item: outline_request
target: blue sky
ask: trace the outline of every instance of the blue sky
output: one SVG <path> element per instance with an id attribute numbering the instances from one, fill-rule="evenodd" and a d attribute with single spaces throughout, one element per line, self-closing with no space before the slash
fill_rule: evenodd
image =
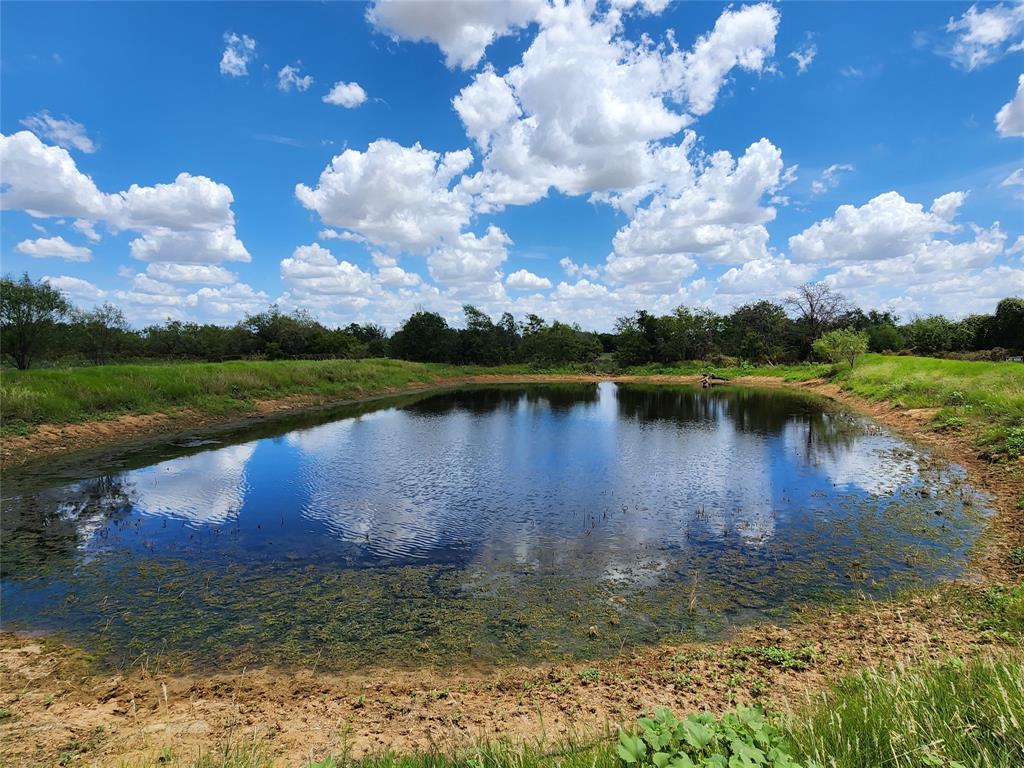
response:
<path id="1" fill-rule="evenodd" d="M 112 300 L 138 325 L 170 317 L 228 323 L 271 302 L 308 309 L 329 324 L 376 321 L 393 329 L 410 311 L 426 307 L 457 320 L 462 303 L 608 328 L 617 316 L 641 307 L 661 312 L 682 304 L 725 310 L 758 297 L 780 297 L 800 282 L 822 279 L 866 307 L 892 308 L 902 315 L 988 311 L 1003 297 L 1024 292 L 1024 74 L 1024 4 L 906 3 L 669 4 L 661 0 L 566 4 L 532 0 L 481 3 L 424 1 L 374 3 L 4 3 L 2 11 L 2 270 L 47 278 L 82 306 Z"/>

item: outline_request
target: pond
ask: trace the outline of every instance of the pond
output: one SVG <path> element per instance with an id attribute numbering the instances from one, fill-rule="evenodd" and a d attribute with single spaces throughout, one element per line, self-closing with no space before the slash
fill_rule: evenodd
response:
<path id="1" fill-rule="evenodd" d="M 606 383 L 479 387 L 444 391 L 288 419 L 9 474 L 3 487 L 3 628 L 62 633 L 113 665 L 144 663 L 176 668 L 236 668 L 267 663 L 345 669 L 376 665 L 492 663 L 603 656 L 635 644 L 718 636 L 733 625 L 760 620 L 783 621 L 802 605 L 865 593 L 879 597 L 960 573 L 986 514 L 986 500 L 967 485 L 961 469 L 937 461 L 922 449 L 826 401 L 786 390 L 711 389 Z"/>

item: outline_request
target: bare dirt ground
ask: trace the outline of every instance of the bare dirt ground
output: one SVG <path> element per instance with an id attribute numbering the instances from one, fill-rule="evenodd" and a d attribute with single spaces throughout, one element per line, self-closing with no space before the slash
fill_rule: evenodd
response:
<path id="1" fill-rule="evenodd" d="M 0 633 L 0 766 L 68 765 L 127 766 L 155 761 L 163 747 L 185 758 L 218 744 L 259 742 L 289 767 L 347 749 L 356 754 L 460 744 L 497 736 L 555 741 L 569 734 L 594 736 L 657 706 L 718 710 L 738 702 L 761 701 L 781 707 L 795 707 L 839 676 L 865 667 L 1007 651 L 1007 647 L 980 628 L 965 606 L 988 582 L 1019 583 L 1024 575 L 1006 556 L 1010 549 L 1024 545 L 1024 511 L 1016 507 L 1024 488 L 1024 462 L 998 465 L 983 461 L 970 435 L 928 431 L 929 411 L 866 403 L 823 381 L 789 385 L 776 379 L 748 378 L 734 384 L 795 387 L 831 397 L 929 446 L 940 455 L 965 467 L 974 486 L 991 494 L 996 514 L 974 561 L 971 584 L 947 584 L 928 593 L 883 603 L 864 603 L 852 609 L 811 608 L 787 627 L 761 626 L 741 628 L 723 642 L 640 649 L 607 661 L 552 666 L 438 670 L 373 670 L 347 676 L 306 670 L 252 669 L 239 674 L 167 675 L 142 668 L 115 674 L 97 672 L 80 651 L 43 638 Z M 192 414 L 129 417 L 52 429 L 4 440 L 5 466 L 58 453 L 214 423 Z M 477 377 L 439 382 L 442 386 L 462 383 L 609 380 L 590 376 Z M 321 404 L 307 398 L 259 404 L 259 413 L 291 411 Z M 799 663 L 790 669 L 751 649 L 775 646 L 795 653 Z M 697 377 L 641 377 L 644 382 L 693 383 Z"/>
<path id="2" fill-rule="evenodd" d="M 257 669 L 238 674 L 167 676 L 139 670 L 121 675 L 96 674 L 74 649 L 9 634 L 0 635 L 0 705 L 8 715 L 0 727 L 5 766 L 66 765 L 120 766 L 145 763 L 169 746 L 177 756 L 193 756 L 218 744 L 258 741 L 290 767 L 345 750 L 355 754 L 466 744 L 480 738 L 538 739 L 555 743 L 567 734 L 598 736 L 660 705 L 682 712 L 699 709 L 720 710 L 739 702 L 761 701 L 782 708 L 799 706 L 813 693 L 838 677 L 866 666 L 972 656 L 1007 650 L 958 613 L 955 596 L 933 593 L 892 603 L 864 604 L 850 611 L 818 610 L 787 627 L 745 627 L 727 642 L 647 648 L 607 661 L 557 666 L 502 668 L 447 672 L 436 670 L 375 670 L 355 675 Z M 795 653 L 799 668 L 786 668 L 757 652 L 758 647 L 778 647 Z"/>

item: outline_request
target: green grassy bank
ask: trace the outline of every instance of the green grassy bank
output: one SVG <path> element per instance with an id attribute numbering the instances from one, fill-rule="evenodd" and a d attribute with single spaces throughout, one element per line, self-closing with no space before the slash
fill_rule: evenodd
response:
<path id="1" fill-rule="evenodd" d="M 236 361 L 217 363 L 137 364 L 3 372 L 0 388 L 0 417 L 6 430 L 25 429 L 37 424 L 62 424 L 128 414 L 142 414 L 189 409 L 212 415 L 241 413 L 250 409 L 255 401 L 305 395 L 342 400 L 369 396 L 399 389 L 431 384 L 444 374 L 453 372 L 450 367 L 383 359 L 358 360 Z"/>
<path id="2" fill-rule="evenodd" d="M 695 768 L 1017 768 L 1024 764 L 1024 667 L 1018 658 L 996 656 L 965 662 L 957 658 L 925 666 L 887 670 L 874 669 L 846 679 L 794 711 L 763 716 L 759 710 L 740 708 L 719 718 L 705 714 L 677 718 L 666 711 L 638 722 L 632 731 L 618 736 L 550 744 L 487 743 L 457 752 L 436 750 L 407 755 L 383 754 L 355 760 L 343 755 L 325 756 L 308 768 Z M 199 757 L 183 758 L 168 750 L 153 764 L 194 768 L 270 768 L 277 763 L 259 743 L 212 749 Z"/>
<path id="3" fill-rule="evenodd" d="M 1013 457 L 1024 455 L 1024 364 L 1008 362 L 962 361 L 922 357 L 869 354 L 861 357 L 855 367 L 808 364 L 786 366 L 714 368 L 695 363 L 673 366 L 650 366 L 629 370 L 630 373 L 653 375 L 684 375 L 710 370 L 728 378 L 739 376 L 768 376 L 796 382 L 817 378 L 828 378 L 850 393 L 869 401 L 892 403 L 904 408 L 926 408 L 939 409 L 931 421 L 930 427 L 937 430 L 969 430 L 994 454 Z"/>
<path id="4" fill-rule="evenodd" d="M 440 378 L 483 373 L 497 374 L 590 373 L 592 368 L 537 369 L 522 365 L 497 368 L 462 367 L 381 359 L 356 360 L 238 361 L 232 362 L 102 366 L 3 372 L 0 384 L 0 418 L 7 433 L 27 431 L 38 424 L 61 424 L 128 414 L 164 412 L 186 409 L 209 415 L 229 415 L 247 412 L 255 401 L 306 395 L 338 400 L 363 397 L 437 382 Z M 1024 455 L 1024 365 L 1017 363 L 956 361 L 930 358 L 865 355 L 853 369 L 811 363 L 787 366 L 717 368 L 698 362 L 669 366 L 648 366 L 622 372 L 639 375 L 692 375 L 711 370 L 729 378 L 742 375 L 777 377 L 791 382 L 829 376 L 845 390 L 869 400 L 893 402 L 908 408 L 939 408 L 932 426 L 948 430 L 972 429 L 995 453 Z"/>

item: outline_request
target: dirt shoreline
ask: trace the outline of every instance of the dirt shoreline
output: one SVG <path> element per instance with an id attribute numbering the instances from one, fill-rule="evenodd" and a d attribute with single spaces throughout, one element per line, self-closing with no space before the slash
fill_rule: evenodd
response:
<path id="1" fill-rule="evenodd" d="M 218 744 L 258 742 L 288 767 L 345 750 L 357 755 L 389 748 L 402 751 L 496 737 L 557 739 L 569 733 L 595 735 L 656 706 L 718 710 L 743 701 L 762 701 L 782 708 L 796 706 L 837 677 L 867 666 L 1021 651 L 1019 644 L 1010 648 L 980 629 L 962 607 L 988 583 L 1020 583 L 1023 573 L 1009 564 L 1008 550 L 1024 545 L 1024 513 L 1015 503 L 1024 492 L 1024 462 L 996 465 L 982 459 L 971 435 L 928 431 L 929 410 L 908 410 L 858 399 L 823 381 L 792 383 L 755 376 L 732 380 L 737 385 L 787 387 L 823 395 L 871 417 L 966 468 L 972 485 L 991 494 L 995 515 L 972 563 L 973 584 L 947 583 L 926 593 L 847 609 L 813 606 L 787 626 L 743 626 L 722 642 L 636 649 L 607 661 L 469 670 L 374 670 L 361 674 L 317 674 L 313 659 L 306 670 L 257 669 L 212 675 L 171 675 L 140 667 L 117 675 L 94 671 L 83 652 L 48 639 L 0 633 L 0 765 L 133 765 L 155 760 L 162 748 L 171 747 L 178 758 L 189 758 Z M 125 440 L 176 434 L 190 429 L 237 422 L 188 413 L 129 417 L 38 430 L 30 436 L 4 438 L 3 463 L 5 469 L 78 450 L 113 446 Z M 475 376 L 439 380 L 433 385 L 377 394 L 371 399 L 469 384 L 575 381 L 640 381 L 654 383 L 696 383 L 697 376 L 537 376 Z M 263 402 L 245 419 L 344 404 L 301 398 Z M 808 650 L 804 668 L 786 668 L 749 650 L 761 646 Z"/>

